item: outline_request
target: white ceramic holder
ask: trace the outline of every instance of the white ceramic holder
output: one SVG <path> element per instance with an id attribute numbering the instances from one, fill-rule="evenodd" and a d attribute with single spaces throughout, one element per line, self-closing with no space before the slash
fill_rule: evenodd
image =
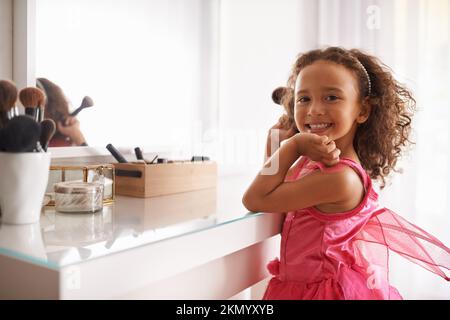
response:
<path id="1" fill-rule="evenodd" d="M 39 221 L 46 188 L 48 180 L 51 157 L 50 153 L 4 153 L 0 152 L 0 196 L 1 222 L 5 224 L 26 224 L 35 223 Z"/>

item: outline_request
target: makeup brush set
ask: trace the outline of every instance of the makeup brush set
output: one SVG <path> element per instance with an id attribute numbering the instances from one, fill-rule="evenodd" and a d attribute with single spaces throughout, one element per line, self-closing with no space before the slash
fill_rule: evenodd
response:
<path id="1" fill-rule="evenodd" d="M 151 160 L 145 158 L 140 148 L 135 148 L 136 161 L 129 162 L 125 158 L 112 144 L 108 144 L 106 148 L 119 163 L 114 163 L 115 171 L 115 194 L 128 196 L 145 198 L 172 194 L 192 191 L 216 187 L 217 181 L 217 163 L 204 156 L 194 156 L 189 160 L 172 160 L 165 158 L 152 157 Z"/>
<path id="2" fill-rule="evenodd" d="M 23 89 L 19 92 L 13 82 L 6 80 L 0 80 L 0 151 L 14 153 L 43 152 L 47 151 L 48 144 L 56 130 L 56 125 L 54 121 L 50 119 L 43 119 L 45 100 L 45 95 L 40 89 L 32 87 Z M 25 109 L 25 114 L 20 115 L 16 104 L 18 97 Z"/>

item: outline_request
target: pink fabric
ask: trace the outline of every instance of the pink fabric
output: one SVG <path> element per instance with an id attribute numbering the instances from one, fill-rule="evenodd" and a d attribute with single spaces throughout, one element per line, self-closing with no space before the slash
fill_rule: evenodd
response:
<path id="1" fill-rule="evenodd" d="M 287 213 L 284 223 L 281 238 L 280 260 L 276 259 L 268 263 L 268 270 L 274 277 L 269 281 L 263 300 L 280 299 L 348 299 L 353 300 L 362 299 L 366 300 L 379 299 L 403 299 L 397 290 L 389 284 L 389 249 L 449 281 L 449 278 L 441 268 L 450 269 L 450 250 L 436 238 L 404 219 L 388 208 L 380 207 L 377 200 L 379 196 L 372 187 L 372 181 L 363 168 L 353 160 L 344 158 L 335 166 L 329 168 L 320 163 L 312 161 L 303 156 L 298 163 L 293 175 L 287 181 L 297 180 L 318 169 L 327 172 L 338 170 L 345 166 L 349 166 L 357 172 L 364 183 L 365 193 L 364 199 L 354 210 L 338 213 L 323 213 L 313 207 L 298 210 Z"/>

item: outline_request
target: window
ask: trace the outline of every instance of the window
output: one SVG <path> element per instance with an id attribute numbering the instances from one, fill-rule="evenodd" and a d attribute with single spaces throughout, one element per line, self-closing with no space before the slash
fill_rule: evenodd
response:
<path id="1" fill-rule="evenodd" d="M 188 1 L 176 0 L 135 0 L 131 1 L 121 0 L 39 0 L 36 5 L 36 77 L 44 77 L 58 84 L 63 90 L 75 109 L 85 95 L 92 96 L 96 106 L 79 113 L 81 128 L 91 146 L 103 146 L 110 142 L 119 146 L 161 146 L 187 148 L 191 145 L 194 128 L 203 119 L 205 106 L 212 110 L 214 101 L 209 89 L 213 83 L 216 25 L 214 19 L 215 1 L 201 0 Z"/>

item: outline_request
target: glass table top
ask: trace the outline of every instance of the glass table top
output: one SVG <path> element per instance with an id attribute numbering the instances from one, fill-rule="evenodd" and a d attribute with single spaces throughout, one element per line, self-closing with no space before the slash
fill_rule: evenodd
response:
<path id="1" fill-rule="evenodd" d="M 104 206 L 103 211 L 93 214 L 72 214 L 55 212 L 54 207 L 48 207 L 42 212 L 40 222 L 32 225 L 14 225 L 0 224 L 0 254 L 11 256 L 54 269 L 144 245 L 204 230 L 242 219 L 253 217 L 259 214 L 248 213 L 241 200 L 244 192 L 254 177 L 250 176 L 237 175 L 233 176 L 218 177 L 217 188 L 206 189 L 146 199 L 118 196 L 112 205 Z"/>

